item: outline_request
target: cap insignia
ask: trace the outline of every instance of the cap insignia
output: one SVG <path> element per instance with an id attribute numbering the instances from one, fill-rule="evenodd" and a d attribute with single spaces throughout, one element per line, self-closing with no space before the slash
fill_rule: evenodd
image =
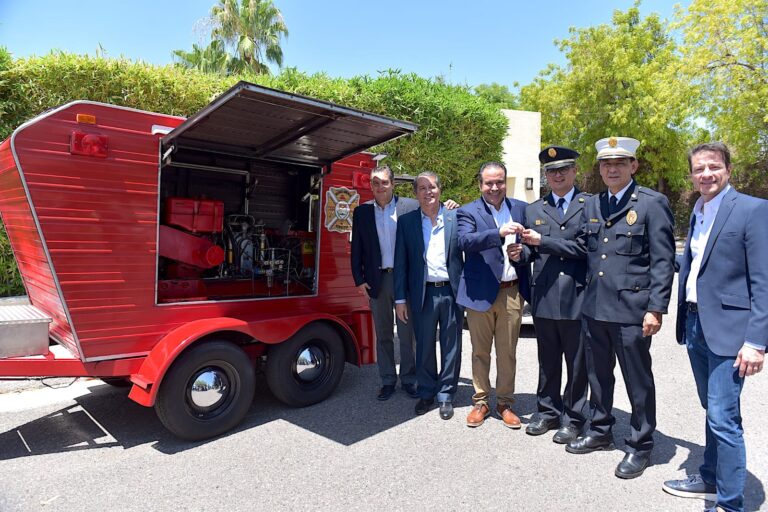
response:
<path id="1" fill-rule="evenodd" d="M 548 152 L 548 156 L 552 158 L 556 157 L 557 155 L 557 151 L 554 149 L 556 148 L 549 148 Z"/>
<path id="2" fill-rule="evenodd" d="M 608 141 L 608 145 L 612 148 L 614 148 L 617 146 L 618 142 L 616 138 L 614 137 L 610 137 Z"/>

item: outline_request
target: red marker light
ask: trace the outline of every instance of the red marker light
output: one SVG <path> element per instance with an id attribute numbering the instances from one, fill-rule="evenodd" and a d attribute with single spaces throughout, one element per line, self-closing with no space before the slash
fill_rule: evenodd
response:
<path id="1" fill-rule="evenodd" d="M 74 155 L 80 155 L 101 158 L 106 158 L 108 154 L 108 138 L 102 135 L 91 133 L 86 133 L 78 131 L 74 131 L 71 135 L 70 140 L 70 153 Z"/>

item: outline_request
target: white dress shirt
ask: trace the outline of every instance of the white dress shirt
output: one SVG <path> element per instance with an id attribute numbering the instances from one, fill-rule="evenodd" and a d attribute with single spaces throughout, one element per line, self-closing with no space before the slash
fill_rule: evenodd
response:
<path id="1" fill-rule="evenodd" d="M 630 180 L 630 182 L 621 190 L 615 194 L 612 194 L 609 189 L 608 194 L 609 202 L 610 198 L 615 196 L 617 199 L 617 204 L 621 202 L 623 196 L 634 182 L 634 180 Z"/>
<path id="2" fill-rule="evenodd" d="M 426 280 L 429 282 L 439 282 L 448 281 L 449 277 L 447 267 L 447 256 L 445 243 L 444 208 L 441 206 L 436 219 L 436 225 L 432 227 L 432 220 L 422 212 L 422 229 L 425 251 L 425 259 L 427 270 Z"/>
<path id="3" fill-rule="evenodd" d="M 724 196 L 732 187 L 728 184 L 723 190 L 708 202 L 704 202 L 700 196 L 694 207 L 694 213 L 695 219 L 690 244 L 692 261 L 689 274 L 686 283 L 686 302 L 697 303 L 697 280 L 706 246 L 718 211 Z"/>
<path id="4" fill-rule="evenodd" d="M 560 198 L 564 199 L 563 206 L 563 213 L 567 212 L 569 206 L 572 200 L 575 193 L 575 188 L 572 187 L 570 191 L 563 196 L 558 196 L 553 190 L 552 195 L 556 207 Z M 617 197 L 617 201 L 619 200 Z"/>
<path id="5" fill-rule="evenodd" d="M 516 235 L 513 234 L 505 236 L 503 247 L 502 247 L 504 266 L 501 278 L 501 281 L 507 282 L 517 279 L 517 275 L 514 267 L 507 256 L 507 247 L 511 244 L 516 243 Z M 509 223 L 513 222 L 512 216 L 505 199 L 501 204 L 501 208 L 498 210 L 492 205 L 486 201 L 486 204 L 490 210 L 497 228 Z"/>
<path id="6" fill-rule="evenodd" d="M 393 196 L 392 200 L 382 208 L 374 201 L 375 222 L 381 253 L 381 268 L 393 268 L 394 264 L 394 254 L 396 238 L 397 215 L 396 208 L 396 198 Z"/>

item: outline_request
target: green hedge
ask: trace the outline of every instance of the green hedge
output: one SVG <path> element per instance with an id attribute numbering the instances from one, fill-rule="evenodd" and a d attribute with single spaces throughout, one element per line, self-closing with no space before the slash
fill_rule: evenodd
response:
<path id="1" fill-rule="evenodd" d="M 275 76 L 251 75 L 223 77 L 170 66 L 159 67 L 123 59 L 108 59 L 57 52 L 41 57 L 14 60 L 5 49 L 0 48 L 0 139 L 6 138 L 23 122 L 49 109 L 74 100 L 85 99 L 173 115 L 190 116 L 241 79 L 278 89 L 314 97 L 352 107 L 417 123 L 421 129 L 413 136 L 399 139 L 375 149 L 389 153 L 388 163 L 402 173 L 415 174 L 423 170 L 435 170 L 443 181 L 444 196 L 463 202 L 476 197 L 477 189 L 472 177 L 481 162 L 500 159 L 507 121 L 497 108 L 472 93 L 469 89 L 394 71 L 383 72 L 377 77 L 360 76 L 349 79 L 332 78 L 324 74 L 309 75 L 290 68 Z M 0 232 L 0 296 L 23 293 L 4 232 Z"/>

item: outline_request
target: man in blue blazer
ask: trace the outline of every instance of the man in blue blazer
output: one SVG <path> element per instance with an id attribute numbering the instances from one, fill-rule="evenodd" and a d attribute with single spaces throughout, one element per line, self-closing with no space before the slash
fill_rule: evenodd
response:
<path id="1" fill-rule="evenodd" d="M 492 348 L 495 343 L 497 375 L 496 381 L 497 413 L 507 427 L 518 430 L 521 426 L 520 418 L 513 411 L 516 368 L 516 349 L 520 329 L 524 299 L 529 300 L 529 267 L 521 251 L 531 252 L 528 247 L 523 248 L 516 237 L 524 230 L 526 202 L 506 197 L 506 168 L 499 162 L 489 162 L 482 165 L 477 175 L 481 197 L 458 210 L 459 248 L 465 252 L 466 260 L 458 291 L 458 303 L 466 308 L 472 345 L 472 371 L 474 390 L 473 400 L 474 406 L 467 418 L 467 426 L 479 427 L 490 413 L 489 403 L 491 387 L 489 378 Z M 514 261 L 508 257 L 507 248 L 517 251 Z"/>
<path id="2" fill-rule="evenodd" d="M 419 207 L 415 199 L 394 196 L 394 174 L 389 166 L 380 166 L 370 172 L 370 185 L 375 199 L 357 207 L 353 213 L 351 256 L 351 269 L 355 284 L 362 292 L 367 294 L 376 332 L 377 362 L 382 386 L 377 397 L 381 401 L 388 400 L 394 392 L 397 381 L 395 362 L 394 329 L 394 291 L 393 274 L 397 219 Z M 400 360 L 400 379 L 402 388 L 410 396 L 416 399 L 415 339 L 410 325 L 397 319 Z"/>
<path id="3" fill-rule="evenodd" d="M 768 201 L 739 193 L 729 185 L 732 168 L 729 150 L 725 144 L 716 142 L 694 146 L 688 157 L 691 179 L 700 196 L 694 207 L 679 274 L 677 322 L 677 341 L 686 345 L 700 401 L 706 412 L 706 444 L 700 473 L 681 480 L 664 482 L 663 489 L 673 495 L 708 499 L 716 502 L 717 510 L 744 511 L 744 489 L 746 474 L 746 453 L 740 409 L 740 395 L 746 377 L 762 371 L 768 334 Z"/>
<path id="4" fill-rule="evenodd" d="M 453 397 L 457 390 L 461 358 L 461 333 L 463 325 L 463 310 L 455 301 L 463 264 L 462 254 L 458 247 L 455 211 L 448 211 L 440 202 L 440 185 L 438 176 L 431 172 L 422 172 L 414 182 L 414 190 L 420 205 L 419 209 L 400 218 L 397 225 L 394 274 L 396 313 L 401 322 L 411 322 L 416 336 L 416 362 L 419 399 L 415 408 L 416 414 L 425 414 L 432 406 L 436 397 L 439 403 L 440 418 L 447 420 L 453 416 Z M 435 338 L 438 325 L 441 357 L 441 369 L 437 371 Z"/>

